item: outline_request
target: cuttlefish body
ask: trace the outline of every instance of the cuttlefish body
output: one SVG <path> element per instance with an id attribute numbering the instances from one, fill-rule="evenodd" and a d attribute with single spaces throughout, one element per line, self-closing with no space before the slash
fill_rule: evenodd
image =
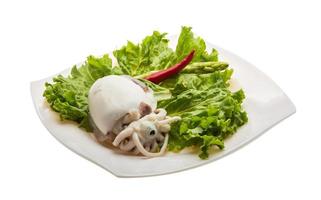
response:
<path id="1" fill-rule="evenodd" d="M 88 97 L 89 103 L 89 110 L 93 126 L 96 128 L 95 135 L 99 142 L 110 141 L 116 147 L 123 151 L 135 154 L 141 154 L 150 157 L 164 155 L 168 141 L 168 133 L 170 129 L 170 123 L 181 119 L 178 117 L 169 117 L 164 109 L 156 109 L 157 102 L 153 95 L 153 91 L 141 82 L 128 76 L 122 76 L 110 75 L 97 80 L 90 89 Z"/>

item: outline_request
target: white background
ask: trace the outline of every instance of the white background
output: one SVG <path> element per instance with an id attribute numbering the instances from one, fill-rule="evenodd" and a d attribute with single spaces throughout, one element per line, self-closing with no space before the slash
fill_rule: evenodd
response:
<path id="1" fill-rule="evenodd" d="M 0 127 L 0 199 L 111 199 L 115 198 L 186 199 L 321 199 L 321 193 L 321 154 L 320 108 L 321 64 L 321 8 L 316 1 L 248 1 L 204 1 L 200 0 L 194 1 L 128 1 L 11 1 L 0 1 Z M 123 179 L 117 178 L 106 171 L 66 149 L 49 134 L 40 122 L 32 105 L 29 88 L 29 82 L 51 75 L 84 60 L 88 54 L 101 55 L 126 42 L 127 39 L 137 41 L 155 29 L 173 34 L 179 31 L 181 25 L 191 25 L 194 31 L 214 44 L 224 47 L 253 63 L 280 85 L 297 106 L 297 113 L 284 121 L 247 146 L 229 156 L 202 167 L 174 174 L 156 177 Z"/>

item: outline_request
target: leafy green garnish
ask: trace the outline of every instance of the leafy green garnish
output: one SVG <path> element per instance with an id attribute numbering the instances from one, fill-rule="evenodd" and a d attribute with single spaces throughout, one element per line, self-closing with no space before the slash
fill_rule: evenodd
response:
<path id="1" fill-rule="evenodd" d="M 218 52 L 214 49 L 213 48 L 210 54 L 206 50 L 206 46 L 205 42 L 202 38 L 198 37 L 194 37 L 194 35 L 192 31 L 191 32 L 192 27 L 182 27 L 182 28 L 178 41 L 176 48 L 177 61 L 180 61 L 194 49 L 195 50 L 195 54 L 193 59 L 192 62 L 201 61 L 218 61 Z"/>
<path id="2" fill-rule="evenodd" d="M 88 107 L 88 92 L 91 86 L 96 80 L 100 78 L 108 75 L 113 74 L 112 61 L 107 54 L 100 58 L 89 56 L 86 62 L 78 68 L 74 65 L 69 76 L 65 77 L 59 75 L 53 79 L 53 83 L 46 83 L 45 86 L 46 88 L 43 95 L 54 111 L 58 112 L 62 120 L 71 120 L 76 122 L 80 124 L 80 126 L 88 131 L 92 130 L 89 122 L 88 115 L 89 112 Z"/>
<path id="3" fill-rule="evenodd" d="M 209 54 L 206 50 L 206 45 L 203 39 L 199 37 L 195 37 L 190 27 L 182 27 L 175 51 L 168 47 L 169 43 L 165 33 L 154 31 L 152 35 L 145 37 L 141 43 L 135 44 L 129 41 L 126 45 L 112 52 L 119 63 L 112 67 L 112 62 L 107 54 L 101 57 L 89 56 L 84 64 L 79 67 L 74 66 L 69 76 L 65 77 L 60 75 L 54 78 L 52 83 L 45 83 L 46 88 L 43 95 L 54 111 L 58 112 L 62 120 L 71 120 L 76 122 L 87 131 L 93 131 L 89 121 L 88 98 L 88 92 L 93 83 L 99 78 L 113 74 L 120 75 L 124 74 L 138 78 L 153 90 L 158 103 L 158 107 L 165 108 L 170 116 L 181 116 L 182 120 L 171 125 L 169 144 L 169 150 L 178 151 L 186 147 L 193 146 L 199 147 L 200 151 L 199 156 L 203 159 L 207 158 L 212 147 L 224 148 L 224 139 L 236 132 L 238 128 L 247 122 L 247 115 L 241 105 L 245 97 L 243 89 L 233 93 L 229 89 L 229 83 L 233 70 L 228 68 L 228 64 L 218 61 L 218 52 L 213 48 Z M 194 49 L 196 53 L 192 61 L 180 74 L 163 81 L 159 86 L 141 78 L 156 71 L 168 68 L 182 59 Z"/>
<path id="4" fill-rule="evenodd" d="M 169 40 L 165 38 L 166 33 L 159 33 L 158 31 L 154 31 L 152 35 L 147 37 L 139 44 L 135 44 L 129 41 L 128 41 L 127 45 L 118 50 L 115 50 L 113 53 L 117 60 L 120 68 L 123 73 L 128 75 L 135 76 L 143 74 L 147 72 L 164 69 L 173 65 L 176 59 L 176 55 L 171 48 L 168 47 Z"/>
<path id="5" fill-rule="evenodd" d="M 160 107 L 165 108 L 169 115 L 174 116 L 181 116 L 182 120 L 172 125 L 171 133 L 171 139 L 169 143 L 169 150 L 180 150 L 188 146 L 200 146 L 201 151 L 200 158 L 207 158 L 208 154 L 208 150 L 211 146 L 215 145 L 222 149 L 224 146 L 223 140 L 227 137 L 235 132 L 241 126 L 248 121 L 246 113 L 242 108 L 241 104 L 245 96 L 242 90 L 232 93 L 228 88 L 228 81 L 232 71 L 230 70 L 226 70 L 221 72 L 215 72 L 206 76 L 202 75 L 180 75 L 177 83 L 172 90 L 173 97 L 169 99 L 160 101 L 158 105 Z"/>

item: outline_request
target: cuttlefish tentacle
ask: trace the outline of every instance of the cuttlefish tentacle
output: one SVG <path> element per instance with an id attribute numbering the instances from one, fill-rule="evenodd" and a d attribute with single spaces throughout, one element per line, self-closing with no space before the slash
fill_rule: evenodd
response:
<path id="1" fill-rule="evenodd" d="M 160 109 L 157 109 L 155 110 L 158 121 L 159 120 L 165 119 L 165 118 L 167 114 L 166 110 L 164 109 L 158 108 Z"/>
<path id="2" fill-rule="evenodd" d="M 147 152 L 149 151 L 145 150 L 144 146 L 142 145 L 138 135 L 135 131 L 132 136 L 134 142 L 137 148 L 140 152 L 142 154 L 145 156 L 150 157 L 155 157 L 160 156 L 164 154 L 167 147 L 168 142 L 168 138 L 169 138 L 168 134 L 166 134 L 165 139 L 163 145 L 160 150 L 159 152 L 155 153 Z"/>
<path id="3" fill-rule="evenodd" d="M 156 124 L 157 128 L 158 126 L 159 131 L 164 132 L 168 132 L 170 129 L 170 125 L 168 124 L 163 124 L 165 125 L 160 124 Z"/>
<path id="4" fill-rule="evenodd" d="M 126 140 L 124 141 L 119 144 L 119 148 L 123 151 L 130 151 L 135 147 L 135 143 L 131 140 L 126 141 Z"/>
<path id="5" fill-rule="evenodd" d="M 136 146 L 135 147 L 131 152 L 135 155 L 139 154 L 140 152 Z"/>
<path id="6" fill-rule="evenodd" d="M 177 116 L 173 116 L 175 117 L 165 119 L 160 121 L 158 121 L 158 124 L 162 125 L 166 125 L 171 123 L 177 121 L 181 120 L 181 118 Z"/>
<path id="7" fill-rule="evenodd" d="M 134 130 L 133 128 L 129 127 L 120 132 L 114 140 L 113 143 L 114 146 L 118 146 L 120 143 L 121 142 L 128 137 L 129 137 L 133 134 Z"/>
<path id="8" fill-rule="evenodd" d="M 113 146 L 118 146 L 123 151 L 130 152 L 134 154 L 141 154 L 148 157 L 154 157 L 163 155 L 165 153 L 168 143 L 170 127 L 170 123 L 177 121 L 181 119 L 180 117 L 172 117 L 166 116 L 167 114 L 166 110 L 162 109 L 158 109 L 148 114 L 149 110 L 142 103 L 141 110 L 134 110 L 130 111 L 127 115 L 120 120 L 123 124 L 122 125 L 122 131 L 119 131 L 116 137 L 113 142 Z M 138 116 L 140 118 L 137 120 Z"/>
<path id="9" fill-rule="evenodd" d="M 170 123 L 172 123 L 176 121 L 178 121 L 182 118 L 176 116 L 175 117 L 169 118 L 159 121 L 156 122 L 156 125 L 159 131 L 164 132 L 169 132 L 170 130 Z"/>
<path id="10" fill-rule="evenodd" d="M 128 124 L 134 121 L 136 121 L 140 119 L 141 115 L 139 110 L 137 109 L 133 109 L 129 111 L 124 117 L 122 121 L 123 124 Z"/>

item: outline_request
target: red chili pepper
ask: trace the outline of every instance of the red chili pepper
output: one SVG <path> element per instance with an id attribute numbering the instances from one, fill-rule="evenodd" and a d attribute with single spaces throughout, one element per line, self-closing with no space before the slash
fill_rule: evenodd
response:
<path id="1" fill-rule="evenodd" d="M 190 63 L 193 58 L 195 51 L 196 50 L 192 50 L 182 61 L 167 69 L 160 71 L 154 73 L 144 78 L 152 82 L 157 84 L 170 77 L 174 75 L 179 73 L 182 70 Z"/>

